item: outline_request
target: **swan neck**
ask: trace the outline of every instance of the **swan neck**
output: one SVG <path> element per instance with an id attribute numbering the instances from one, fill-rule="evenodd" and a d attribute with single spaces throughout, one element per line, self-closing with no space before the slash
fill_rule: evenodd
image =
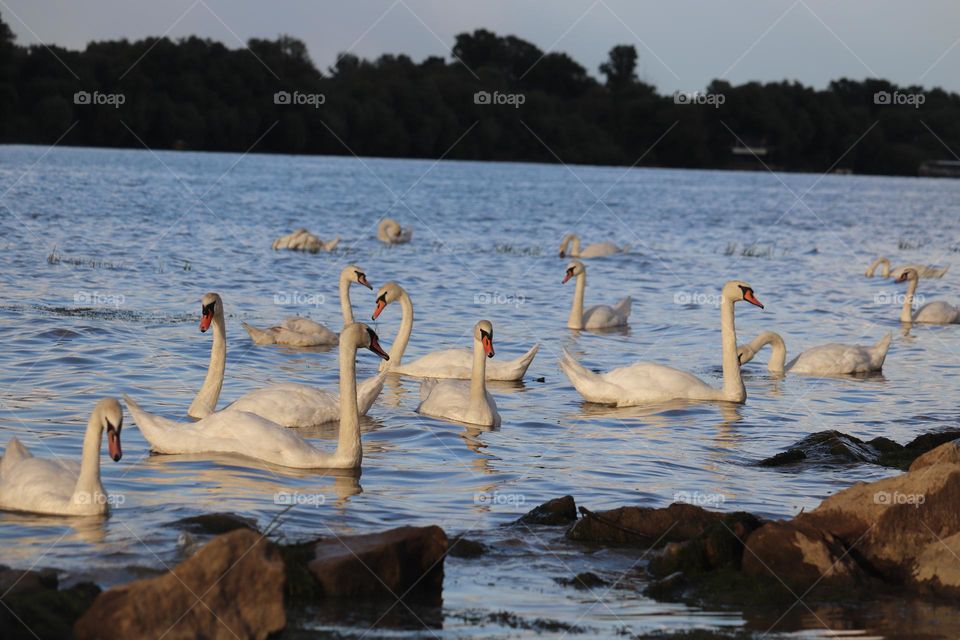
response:
<path id="1" fill-rule="evenodd" d="M 570 315 L 568 321 L 568 327 L 574 329 L 583 329 L 583 323 L 584 301 L 586 281 L 586 273 L 582 272 L 576 276 L 575 290 Z"/>
<path id="2" fill-rule="evenodd" d="M 402 364 L 402 358 L 409 341 L 411 335 L 414 322 L 414 312 L 412 301 L 406 291 L 402 291 L 399 300 L 401 308 L 401 324 L 396 338 L 389 352 L 390 361 L 381 361 L 380 370 L 381 371 L 398 367 Z"/>
<path id="3" fill-rule="evenodd" d="M 878 258 L 878 262 L 883 265 L 881 275 L 884 278 L 888 278 L 890 275 L 891 264 L 889 260 L 885 257 Z"/>
<path id="4" fill-rule="evenodd" d="M 479 406 L 485 403 L 486 399 L 485 373 L 487 356 L 481 343 L 479 340 L 474 339 L 473 350 L 473 360 L 471 377 L 470 396 L 470 405 L 471 409 Z"/>
<path id="5" fill-rule="evenodd" d="M 737 402 L 743 402 L 746 398 L 745 388 L 741 376 L 737 350 L 734 314 L 734 302 L 723 295 L 721 306 L 722 367 L 723 371 L 723 395 L 726 400 Z"/>
<path id="6" fill-rule="evenodd" d="M 207 372 L 202 387 L 198 392 L 189 410 L 189 415 L 201 418 L 215 411 L 224 380 L 226 356 L 226 337 L 225 322 L 222 310 L 218 310 L 215 314 L 212 324 L 213 333 L 210 359 Z"/>
<path id="7" fill-rule="evenodd" d="M 781 336 L 777 333 L 768 331 L 761 334 L 751 342 L 749 346 L 755 353 L 760 351 L 765 345 L 770 345 L 772 350 L 770 358 L 768 362 L 768 370 L 775 373 L 783 373 L 786 360 L 786 349 L 785 344 Z"/>
<path id="8" fill-rule="evenodd" d="M 339 356 L 340 362 L 340 387 L 339 391 L 340 423 L 337 448 L 335 454 L 337 458 L 351 461 L 354 467 L 359 466 L 362 459 L 362 450 L 359 425 L 359 414 L 357 402 L 356 361 L 357 346 L 342 338 L 340 342 Z"/>
<path id="9" fill-rule="evenodd" d="M 581 241 L 578 235 L 572 233 L 572 240 L 573 244 L 572 251 L 574 256 L 579 256 L 581 252 Z"/>
<path id="10" fill-rule="evenodd" d="M 344 328 L 354 322 L 352 306 L 350 298 L 350 288 L 351 282 L 348 278 L 348 274 L 344 273 L 340 276 L 339 289 L 339 293 L 341 309 L 344 323 Z"/>
<path id="11" fill-rule="evenodd" d="M 87 504 L 94 504 L 93 500 L 104 500 L 105 498 L 100 476 L 100 454 L 102 435 L 102 421 L 98 412 L 94 412 L 89 419 L 83 443 L 81 466 L 73 497 L 74 503 Z"/>
<path id="12" fill-rule="evenodd" d="M 913 318 L 912 309 L 914 298 L 918 284 L 918 278 L 910 278 L 908 282 L 908 287 L 901 311 L 900 318 L 901 322 L 912 322 Z"/>

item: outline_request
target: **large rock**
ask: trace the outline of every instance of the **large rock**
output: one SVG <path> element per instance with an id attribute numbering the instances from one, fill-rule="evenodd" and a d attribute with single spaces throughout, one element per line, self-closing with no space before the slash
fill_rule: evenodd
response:
<path id="1" fill-rule="evenodd" d="M 517 520 L 515 524 L 536 525 L 564 525 L 569 524 L 577 519 L 576 505 L 573 497 L 569 495 L 551 500 L 538 506 Z"/>
<path id="2" fill-rule="evenodd" d="M 570 539 L 593 543 L 634 544 L 648 547 L 689 540 L 703 534 L 709 526 L 720 521 L 724 514 L 705 510 L 700 507 L 683 503 L 675 503 L 666 508 L 626 507 L 594 513 L 581 509 L 584 515 L 566 534 Z"/>
<path id="3" fill-rule="evenodd" d="M 830 465 L 860 463 L 867 463 L 906 470 L 916 458 L 943 444 L 960 438 L 960 430 L 954 429 L 920 435 L 905 445 L 901 445 L 884 437 L 878 437 L 868 441 L 863 441 L 853 436 L 835 430 L 818 432 L 807 436 L 795 443 L 793 447 L 772 457 L 762 460 L 760 466 L 773 467 L 803 463 L 807 464 Z"/>
<path id="4" fill-rule="evenodd" d="M 100 590 L 93 584 L 83 583 L 64 589 L 59 589 L 57 574 L 51 570 L 35 571 L 30 570 L 24 571 L 0 567 L 0 594 L 2 601 L 0 608 L 0 637 L 4 640 L 51 640 L 70 637 L 73 624 L 91 605 Z"/>
<path id="5" fill-rule="evenodd" d="M 259 534 L 245 529 L 240 529 L 213 539 L 193 556 L 162 576 L 136 581 L 110 589 L 97 597 L 89 611 L 76 622 L 75 629 L 77 640 L 94 639 L 162 637 L 166 640 L 197 638 L 234 640 L 238 637 L 264 639 L 285 626 L 284 597 L 284 567 L 277 549 Z"/>
<path id="6" fill-rule="evenodd" d="M 448 547 L 448 539 L 443 530 L 436 526 L 422 527 L 402 527 L 375 534 L 340 537 L 324 540 L 315 544 L 315 558 L 307 566 L 320 588 L 321 596 L 333 597 L 346 596 L 403 597 L 409 592 L 413 595 L 435 596 L 441 593 L 444 574 L 444 560 Z"/>

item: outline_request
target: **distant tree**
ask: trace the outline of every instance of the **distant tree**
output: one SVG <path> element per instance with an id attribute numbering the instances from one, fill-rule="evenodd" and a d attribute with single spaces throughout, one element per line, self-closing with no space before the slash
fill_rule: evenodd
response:
<path id="1" fill-rule="evenodd" d="M 607 61 L 603 62 L 599 67 L 600 72 L 606 76 L 606 85 L 613 90 L 619 90 L 637 82 L 636 70 L 638 59 L 638 53 L 633 45 L 617 45 L 610 50 Z"/>

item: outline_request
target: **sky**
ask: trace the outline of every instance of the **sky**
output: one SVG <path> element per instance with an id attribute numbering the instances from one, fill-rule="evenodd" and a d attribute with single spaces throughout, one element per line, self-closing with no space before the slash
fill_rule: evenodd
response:
<path id="1" fill-rule="evenodd" d="M 431 54 L 448 57 L 456 34 L 481 28 L 531 41 L 545 51 L 565 51 L 594 75 L 612 45 L 633 43 L 640 55 L 638 75 L 664 93 L 701 90 L 716 77 L 732 82 L 796 80 L 821 89 L 835 78 L 884 78 L 901 85 L 937 86 L 960 92 L 960 0 L 339 0 L 0 0 L 0 16 L 11 26 L 20 44 L 47 43 L 80 50 L 93 40 L 197 35 L 218 40 L 232 48 L 241 48 L 249 37 L 270 38 L 285 34 L 304 40 L 316 65 L 323 71 L 345 50 L 369 59 L 384 53 L 404 53 L 418 61 Z"/>

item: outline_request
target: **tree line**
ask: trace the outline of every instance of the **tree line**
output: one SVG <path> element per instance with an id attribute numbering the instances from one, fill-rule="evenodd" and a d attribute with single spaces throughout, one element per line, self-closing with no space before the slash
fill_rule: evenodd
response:
<path id="1" fill-rule="evenodd" d="M 835 80 L 823 91 L 790 81 L 734 85 L 718 79 L 697 93 L 663 95 L 637 77 L 638 54 L 632 45 L 614 45 L 596 77 L 563 52 L 546 52 L 516 36 L 501 36 L 483 29 L 457 35 L 449 58 L 429 57 L 418 63 L 405 55 L 383 55 L 372 61 L 345 53 L 323 72 L 312 62 L 302 41 L 289 37 L 249 40 L 245 49 L 229 49 L 217 41 L 195 37 L 91 42 L 81 51 L 43 45 L 19 46 L 9 26 L 0 19 L 0 142 L 166 149 L 246 151 L 255 143 L 257 152 L 545 162 L 697 168 L 770 168 L 793 171 L 840 170 L 871 174 L 915 175 L 924 160 L 955 160 L 953 150 L 960 152 L 960 95 L 942 90 L 897 86 L 883 80 Z"/>

